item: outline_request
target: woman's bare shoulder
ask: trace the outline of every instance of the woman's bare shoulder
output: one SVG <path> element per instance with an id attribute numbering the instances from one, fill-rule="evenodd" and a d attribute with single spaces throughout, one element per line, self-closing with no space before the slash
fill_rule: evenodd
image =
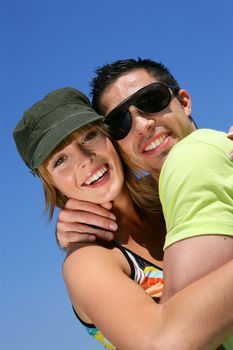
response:
<path id="1" fill-rule="evenodd" d="M 82 272 L 88 273 L 88 271 L 96 271 L 101 269 L 103 272 L 106 266 L 111 266 L 116 268 L 118 267 L 124 269 L 127 263 L 125 258 L 123 254 L 112 243 L 108 242 L 100 242 L 96 243 L 81 243 L 73 244 L 69 250 L 63 264 L 63 273 L 65 280 L 69 274 L 74 272 L 78 272 L 82 274 Z"/>

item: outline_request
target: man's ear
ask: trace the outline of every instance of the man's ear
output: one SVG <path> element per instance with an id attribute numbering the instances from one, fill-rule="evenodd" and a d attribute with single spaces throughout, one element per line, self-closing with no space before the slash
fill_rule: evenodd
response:
<path id="1" fill-rule="evenodd" d="M 190 95 L 188 91 L 184 89 L 180 89 L 179 92 L 179 100 L 184 110 L 187 117 L 190 117 L 192 111 L 191 108 L 191 99 Z"/>

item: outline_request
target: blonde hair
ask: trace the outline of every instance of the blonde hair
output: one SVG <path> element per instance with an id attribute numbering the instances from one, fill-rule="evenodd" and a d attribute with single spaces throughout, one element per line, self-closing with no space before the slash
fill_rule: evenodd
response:
<path id="1" fill-rule="evenodd" d="M 118 142 L 112 142 L 122 162 L 126 187 L 128 188 L 134 204 L 140 210 L 151 213 L 162 213 L 161 205 L 156 191 L 157 185 L 155 181 L 149 176 L 144 176 L 140 170 L 130 159 L 117 143 Z M 63 193 L 56 188 L 48 171 L 47 168 L 49 161 L 54 155 L 56 153 L 73 142 L 82 132 L 87 131 L 93 127 L 111 140 L 106 129 L 100 120 L 100 122 L 89 124 L 75 131 L 59 144 L 56 148 L 50 155 L 47 160 L 42 163 L 37 169 L 37 175 L 41 178 L 43 186 L 45 199 L 45 208 L 49 213 L 49 218 L 52 219 L 55 207 L 62 208 L 64 207 L 68 199 Z"/>

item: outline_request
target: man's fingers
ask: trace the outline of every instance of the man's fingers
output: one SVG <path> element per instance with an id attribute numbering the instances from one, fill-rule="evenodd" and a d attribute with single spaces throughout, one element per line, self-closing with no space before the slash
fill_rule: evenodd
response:
<path id="1" fill-rule="evenodd" d="M 227 134 L 228 138 L 233 139 L 233 127 L 232 125 L 228 131 L 228 136 Z"/>
<path id="2" fill-rule="evenodd" d="M 58 218 L 56 236 L 60 246 L 68 249 L 69 243 L 80 242 L 92 242 L 96 240 L 96 238 L 102 239 L 108 241 L 114 240 L 114 231 L 116 231 L 118 227 L 115 221 L 116 219 L 115 215 L 111 213 L 108 209 L 111 209 L 112 205 L 111 203 L 106 203 L 102 206 L 87 202 L 73 199 L 69 199 L 66 203 L 65 208 L 60 210 Z"/>
<path id="3" fill-rule="evenodd" d="M 103 230 L 98 227 L 91 226 L 83 224 L 77 223 L 66 223 L 63 221 L 58 221 L 57 224 L 57 231 L 60 232 L 68 233 L 69 234 L 70 232 L 80 234 L 89 234 L 94 235 L 100 238 L 104 238 L 103 237 L 107 238 L 112 239 L 114 236 L 113 232 L 105 230 Z"/>
<path id="4" fill-rule="evenodd" d="M 101 204 L 102 207 L 107 209 L 110 210 L 112 209 L 112 203 L 110 202 L 105 203 Z"/>
<path id="5" fill-rule="evenodd" d="M 86 231 L 91 231 L 91 229 L 93 230 L 93 234 L 85 233 L 85 227 L 81 228 L 84 231 L 81 233 L 76 231 L 61 231 L 57 230 L 56 235 L 57 235 L 57 239 L 61 248 L 65 248 L 66 249 L 69 247 L 70 243 L 83 243 L 83 242 L 87 243 L 96 241 L 96 238 L 102 239 L 107 241 L 111 241 L 114 237 L 113 233 L 112 232 L 104 231 L 97 229 L 93 229 L 88 227 L 87 226 Z"/>
<path id="6" fill-rule="evenodd" d="M 233 140 L 233 127 L 232 125 L 228 131 L 227 138 L 228 136 L 228 138 Z M 229 157 L 232 161 L 233 160 L 233 149 L 229 155 Z"/>
<path id="7" fill-rule="evenodd" d="M 233 159 L 233 151 L 229 154 L 229 157 L 232 161 Z"/>
<path id="8" fill-rule="evenodd" d="M 107 230 L 116 231 L 118 227 L 115 221 L 108 218 L 108 217 L 96 215 L 96 214 L 92 212 L 93 213 L 77 210 L 70 210 L 64 209 L 66 210 L 61 210 L 59 214 L 59 219 L 57 225 L 58 229 L 60 227 L 58 226 L 60 222 L 69 223 L 77 223 L 77 225 L 83 224 L 87 224 L 90 228 L 91 230 L 91 226 L 94 226 L 103 229 Z M 94 232 L 92 231 L 93 232 L 88 231 L 85 232 L 92 233 Z"/>
<path id="9" fill-rule="evenodd" d="M 71 243 L 91 243 L 96 241 L 96 236 L 88 234 L 79 234 L 76 232 L 67 232 L 62 234 L 61 238 L 60 240 L 59 232 L 57 232 L 57 240 L 60 247 L 64 249 L 68 249 Z"/>
<path id="10" fill-rule="evenodd" d="M 65 207 L 67 209 L 82 211 L 94 213 L 100 216 L 103 216 L 110 219 L 115 220 L 116 218 L 114 214 L 108 211 L 112 208 L 112 204 L 110 202 L 100 205 L 88 202 L 76 200 L 77 199 L 69 199 L 66 204 Z"/>

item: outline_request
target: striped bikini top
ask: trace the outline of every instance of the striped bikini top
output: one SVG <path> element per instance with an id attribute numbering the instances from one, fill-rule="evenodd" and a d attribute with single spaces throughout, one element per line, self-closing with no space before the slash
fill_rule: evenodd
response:
<path id="1" fill-rule="evenodd" d="M 151 296 L 158 303 L 162 294 L 163 286 L 163 273 L 162 269 L 151 262 L 143 258 L 129 249 L 124 247 L 117 243 L 118 242 L 112 241 L 113 245 L 121 251 L 127 260 L 130 266 L 131 271 L 130 278 L 143 288 L 147 294 Z M 81 320 L 77 314 L 74 309 L 73 309 L 76 316 L 86 329 L 89 334 L 95 339 L 102 343 L 105 348 L 109 349 L 116 350 L 116 347 L 108 341 L 99 329 L 93 324 L 88 324 Z"/>

